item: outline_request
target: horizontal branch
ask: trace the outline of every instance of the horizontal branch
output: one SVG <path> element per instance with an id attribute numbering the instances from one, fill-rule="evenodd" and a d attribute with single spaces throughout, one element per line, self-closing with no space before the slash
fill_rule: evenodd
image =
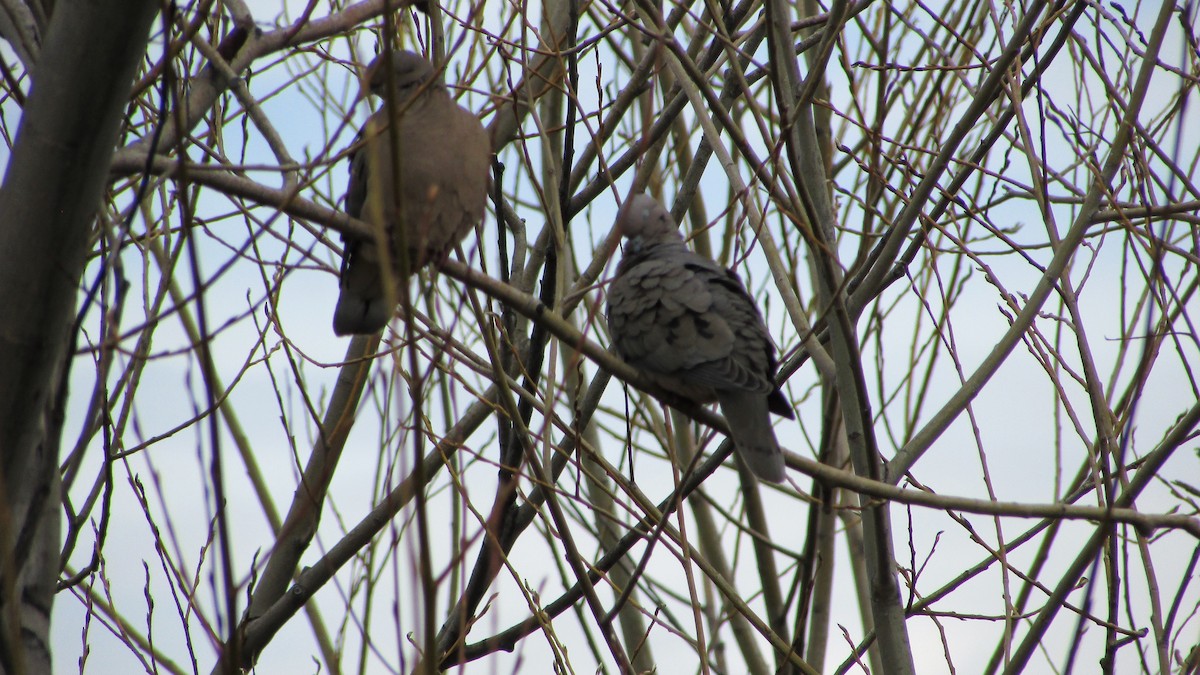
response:
<path id="1" fill-rule="evenodd" d="M 815 479 L 867 496 L 912 505 L 971 513 L 1026 518 L 1045 518 L 1131 524 L 1145 530 L 1164 528 L 1185 530 L 1200 540 L 1200 519 L 1184 515 L 1144 513 L 1131 508 L 1112 508 L 1081 506 L 1061 503 L 1029 504 L 940 495 L 920 490 L 905 489 L 887 482 L 868 479 L 792 453 L 786 452 L 787 465 Z M 543 326 L 558 338 L 585 355 L 610 374 L 682 411 L 696 421 L 725 432 L 724 420 L 710 410 L 658 389 L 638 371 L 598 344 L 588 339 L 560 316 L 533 297 L 456 261 L 447 261 L 440 266 L 443 273 L 485 293 Z"/>

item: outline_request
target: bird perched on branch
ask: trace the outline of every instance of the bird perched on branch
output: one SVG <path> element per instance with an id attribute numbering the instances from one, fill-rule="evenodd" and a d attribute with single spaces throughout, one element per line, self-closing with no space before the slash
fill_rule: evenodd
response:
<path id="1" fill-rule="evenodd" d="M 784 458 L 771 426 L 769 411 L 794 420 L 794 413 L 774 382 L 777 366 L 772 342 L 758 309 L 735 273 L 688 249 L 669 212 L 653 198 L 640 193 L 629 198 L 617 215 L 617 228 L 628 241 L 607 295 L 607 319 L 616 353 L 664 389 L 698 403 L 719 402 L 738 454 L 758 478 L 776 483 L 785 480 Z"/>
<path id="2" fill-rule="evenodd" d="M 367 68 L 363 95 L 370 93 L 382 98 L 381 108 L 370 117 L 356 139 L 351 157 L 350 178 L 344 205 L 348 214 L 374 226 L 372 239 L 347 239 L 340 276 L 340 293 L 332 325 L 337 335 L 376 333 L 387 324 L 398 301 L 398 285 L 429 262 L 447 254 L 484 217 L 491 143 L 477 116 L 456 104 L 429 61 L 416 53 L 398 50 L 376 58 Z"/>

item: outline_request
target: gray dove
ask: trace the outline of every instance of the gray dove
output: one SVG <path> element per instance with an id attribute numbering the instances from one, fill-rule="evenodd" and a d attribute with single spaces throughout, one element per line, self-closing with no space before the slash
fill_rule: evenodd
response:
<path id="1" fill-rule="evenodd" d="M 476 116 L 455 103 L 427 59 L 410 51 L 394 51 L 390 60 L 381 55 L 367 67 L 365 89 L 383 99 L 383 106 L 368 119 L 355 141 L 345 205 L 347 213 L 376 227 L 374 238 L 346 240 L 340 279 L 340 292 L 332 325 L 337 335 L 376 333 L 387 324 L 397 303 L 403 258 L 407 260 L 409 274 L 447 253 L 482 220 L 485 208 L 491 150 L 489 137 Z"/>
<path id="2" fill-rule="evenodd" d="M 607 296 L 607 320 L 616 352 L 629 364 L 639 369 L 660 387 L 698 403 L 719 402 L 738 454 L 760 479 L 781 483 L 786 476 L 783 456 L 770 424 L 769 411 L 794 420 L 794 413 L 774 383 L 777 366 L 773 344 L 758 310 L 736 274 L 687 248 L 669 212 L 652 197 L 642 194 L 631 196 L 617 214 L 617 228 L 628 241 Z"/>

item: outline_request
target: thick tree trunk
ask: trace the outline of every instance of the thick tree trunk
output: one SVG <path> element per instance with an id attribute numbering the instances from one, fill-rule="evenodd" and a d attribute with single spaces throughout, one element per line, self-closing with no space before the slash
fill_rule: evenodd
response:
<path id="1" fill-rule="evenodd" d="M 159 3 L 152 0 L 64 0 L 58 3 L 40 52 L 0 196 L 0 396 L 0 575 L 0 673 L 50 673 L 49 615 L 60 564 L 57 452 L 61 430 L 61 404 L 77 292 L 84 266 L 88 231 L 102 197 L 122 115 L 127 105 L 136 68 L 146 49 L 149 27 Z"/>

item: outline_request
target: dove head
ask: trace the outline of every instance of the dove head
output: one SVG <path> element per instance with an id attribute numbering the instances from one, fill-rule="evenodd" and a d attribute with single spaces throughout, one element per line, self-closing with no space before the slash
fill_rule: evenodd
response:
<path id="1" fill-rule="evenodd" d="M 434 78 L 434 70 L 432 64 L 421 55 L 407 50 L 394 50 L 388 60 L 386 53 L 378 55 L 366 69 L 362 95 L 371 94 L 384 98 L 389 84 L 389 76 L 395 93 L 393 104 L 403 103 L 409 100 L 428 82 Z"/>
<path id="2" fill-rule="evenodd" d="M 621 234 L 629 240 L 629 244 L 635 251 L 652 244 L 683 241 L 676 225 L 669 211 L 653 198 L 645 194 L 637 194 L 630 197 L 618 212 L 617 226 Z"/>

